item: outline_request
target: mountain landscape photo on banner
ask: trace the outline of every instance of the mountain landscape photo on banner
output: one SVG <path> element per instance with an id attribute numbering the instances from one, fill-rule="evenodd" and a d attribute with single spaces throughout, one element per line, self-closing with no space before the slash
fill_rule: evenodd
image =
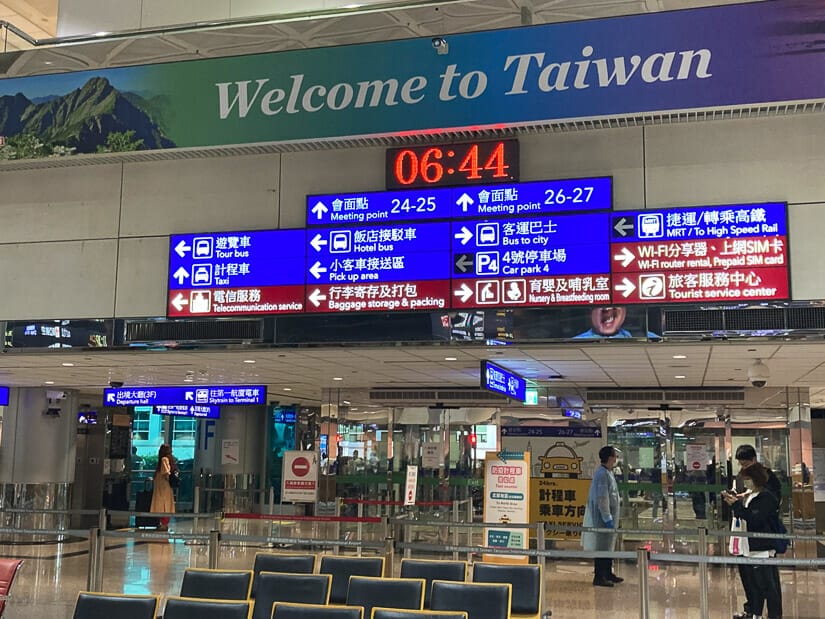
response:
<path id="1" fill-rule="evenodd" d="M 17 159 L 65 154 L 125 151 L 174 147 L 175 143 L 166 136 L 162 96 L 146 97 L 136 93 L 120 91 L 105 77 L 96 76 L 89 79 L 81 87 L 62 95 L 49 95 L 30 98 L 21 93 L 0 96 L 0 135 L 3 139 L 0 157 Z"/>

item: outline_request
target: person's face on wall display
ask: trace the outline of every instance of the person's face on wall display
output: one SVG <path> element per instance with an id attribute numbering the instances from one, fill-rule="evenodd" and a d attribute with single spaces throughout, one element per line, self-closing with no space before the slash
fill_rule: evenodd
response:
<path id="1" fill-rule="evenodd" d="M 594 308 L 591 312 L 591 321 L 593 330 L 601 335 L 609 337 L 614 335 L 621 329 L 626 317 L 626 308 L 618 306 L 610 306 L 606 307 Z"/>

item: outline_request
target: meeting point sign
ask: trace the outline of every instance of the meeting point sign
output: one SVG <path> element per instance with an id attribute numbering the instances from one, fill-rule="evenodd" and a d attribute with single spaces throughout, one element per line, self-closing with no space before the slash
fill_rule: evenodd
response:
<path id="1" fill-rule="evenodd" d="M 811 34 L 822 10 L 815 0 L 781 0 L 536 26 L 448 36 L 449 53 L 437 55 L 429 38 L 311 49 L 0 80 L 0 112 L 9 119 L 5 138 L 30 133 L 44 143 L 43 152 L 95 152 L 101 144 L 111 149 L 128 137 L 138 149 L 217 146 L 232 144 L 390 134 L 427 129 L 501 126 L 590 117 L 622 116 L 648 112 L 749 105 L 825 98 L 825 45 Z M 100 132 L 78 132 L 60 122 L 84 114 Z M 67 109 L 67 114 L 42 114 L 37 111 L 45 105 Z M 113 101 L 110 108 L 83 102 Z M 118 140 L 109 139 L 103 132 L 119 132 Z M 114 114 L 125 106 L 131 114 Z M 48 116 L 49 122 L 28 122 Z"/>

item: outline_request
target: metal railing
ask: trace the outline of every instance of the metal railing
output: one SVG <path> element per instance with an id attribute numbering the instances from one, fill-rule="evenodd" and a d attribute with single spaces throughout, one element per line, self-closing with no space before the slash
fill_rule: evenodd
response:
<path id="1" fill-rule="evenodd" d="M 501 528 L 502 523 L 477 523 L 455 520 L 451 522 L 415 520 L 402 517 L 283 516 L 279 515 L 206 513 L 200 514 L 165 514 L 124 511 L 109 511 L 102 509 L 98 513 L 98 525 L 89 529 L 40 529 L 13 527 L 0 528 L 0 545 L 6 536 L 69 537 L 88 540 L 88 561 L 87 588 L 91 591 L 104 591 L 106 538 L 139 541 L 179 541 L 207 545 L 208 568 L 219 568 L 224 547 L 240 544 L 256 547 L 279 545 L 299 546 L 315 551 L 351 551 L 359 555 L 366 549 L 387 557 L 388 575 L 393 576 L 396 551 L 408 557 L 414 552 L 457 557 L 464 554 L 469 562 L 479 555 L 528 556 L 544 567 L 549 560 L 589 561 L 598 558 L 609 558 L 635 564 L 638 578 L 640 619 L 649 619 L 651 613 L 648 575 L 651 564 L 696 565 L 699 577 L 699 605 L 701 619 L 709 619 L 709 566 L 758 565 L 775 565 L 786 568 L 825 568 L 825 558 L 750 558 L 708 555 L 708 538 L 727 538 L 733 534 L 728 530 L 708 531 L 703 529 L 671 531 L 625 530 L 620 533 L 635 535 L 697 537 L 697 554 L 657 552 L 647 545 L 633 550 L 599 551 L 545 548 L 545 524 L 506 524 L 507 529 L 521 529 L 535 534 L 536 548 L 502 548 L 473 544 L 473 530 L 486 527 Z M 291 519 L 297 523 L 354 523 L 370 527 L 370 535 L 361 535 L 355 539 L 342 537 L 340 528 L 324 529 L 325 535 L 301 535 L 300 527 L 291 535 L 273 535 L 271 528 L 267 534 L 259 535 L 232 533 L 229 523 L 236 521 L 277 522 Z M 207 524 L 208 531 L 200 531 L 195 526 L 191 532 L 163 532 L 140 530 L 105 530 L 108 516 L 130 517 L 174 517 L 177 522 L 189 520 Z M 408 541 L 407 529 L 420 526 L 447 527 L 453 543 Z M 811 535 L 737 532 L 732 535 L 751 538 L 786 538 L 794 545 L 804 541 L 825 542 L 825 535 Z M 616 530 L 569 526 L 553 528 L 578 533 L 588 531 L 613 534 Z M 90 510 L 54 510 L 54 513 L 90 515 Z M 53 511 L 14 509 L 0 512 L 34 514 Z M 465 507 L 456 501 L 455 514 Z M 460 530 L 466 533 L 461 544 Z"/>

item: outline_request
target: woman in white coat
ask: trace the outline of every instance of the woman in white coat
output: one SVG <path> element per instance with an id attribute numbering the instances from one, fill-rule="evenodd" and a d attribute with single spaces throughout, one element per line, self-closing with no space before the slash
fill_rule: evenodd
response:
<path id="1" fill-rule="evenodd" d="M 605 446 L 599 450 L 600 465 L 593 475 L 585 511 L 583 526 L 604 529 L 615 529 L 619 519 L 620 501 L 617 483 L 612 472 L 618 457 L 616 449 L 611 446 Z M 587 531 L 582 534 L 581 544 L 585 551 L 615 551 L 616 532 L 595 532 Z M 593 586 L 611 587 L 624 580 L 613 573 L 612 558 L 595 558 Z"/>

